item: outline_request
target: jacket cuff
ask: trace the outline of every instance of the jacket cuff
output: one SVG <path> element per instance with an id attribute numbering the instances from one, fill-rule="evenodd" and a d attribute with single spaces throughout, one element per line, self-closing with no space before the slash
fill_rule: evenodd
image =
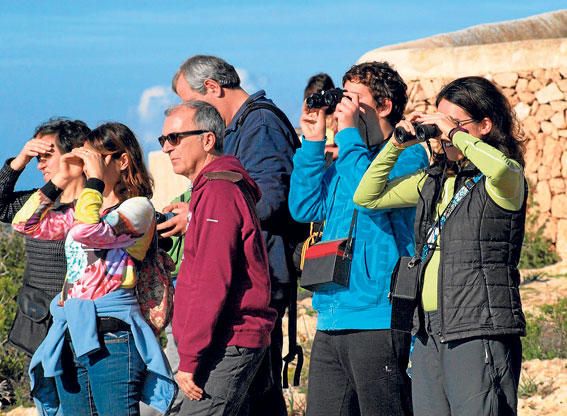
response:
<path id="1" fill-rule="evenodd" d="M 50 179 L 40 190 L 46 197 L 52 201 L 54 201 L 59 197 L 63 190 L 54 185 Z"/>
<path id="2" fill-rule="evenodd" d="M 313 141 L 307 140 L 303 136 L 301 151 L 307 154 L 312 155 L 318 155 L 324 158 L 324 152 L 326 140 L 317 141 Z"/>
<path id="3" fill-rule="evenodd" d="M 102 194 L 104 190 L 105 186 L 103 181 L 101 179 L 95 178 L 91 178 L 86 181 L 85 188 L 88 189 L 93 189 L 101 193 Z"/>
<path id="4" fill-rule="evenodd" d="M 197 357 L 190 355 L 179 353 L 179 356 L 180 360 L 178 369 L 181 371 L 185 372 L 192 373 L 194 374 L 197 369 L 198 365 L 198 362 Z"/>

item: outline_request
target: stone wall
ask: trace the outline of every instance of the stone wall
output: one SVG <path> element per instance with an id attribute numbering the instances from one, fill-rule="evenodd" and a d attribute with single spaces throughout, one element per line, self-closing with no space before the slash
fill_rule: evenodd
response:
<path id="1" fill-rule="evenodd" d="M 526 147 L 526 166 L 525 171 L 531 186 L 531 192 L 537 205 L 531 208 L 539 211 L 539 225 L 545 224 L 545 235 L 556 245 L 556 249 L 563 259 L 567 259 L 567 83 L 567 67 L 555 69 L 537 69 L 533 71 L 510 72 L 491 74 L 480 74 L 491 80 L 501 88 L 513 107 L 522 129 Z M 435 78 L 410 81 L 408 85 L 409 98 L 408 111 L 418 110 L 428 112 L 435 112 L 435 98 L 441 87 L 452 79 Z"/>

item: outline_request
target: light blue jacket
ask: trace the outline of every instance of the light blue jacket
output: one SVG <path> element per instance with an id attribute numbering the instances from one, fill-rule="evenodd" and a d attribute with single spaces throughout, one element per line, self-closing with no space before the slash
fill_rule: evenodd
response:
<path id="1" fill-rule="evenodd" d="M 392 269 L 400 256 L 414 254 L 414 234 L 413 229 L 415 208 L 371 211 L 358 207 L 359 213 L 354 232 L 354 248 L 349 287 L 318 291 L 313 294 L 313 306 L 318 312 L 317 330 L 342 330 L 354 329 L 366 330 L 391 328 L 391 307 L 387 297 Z M 352 199 L 359 182 L 376 154 L 367 149 L 357 128 L 347 128 L 337 133 L 335 140 L 339 147 L 339 159 L 325 170 L 324 141 L 317 142 L 304 140 L 294 157 L 294 168 L 291 178 L 289 205 L 291 214 L 297 222 L 325 221 L 322 240 L 326 241 L 347 237 L 355 206 Z M 404 176 L 428 165 L 427 155 L 422 146 L 412 146 L 401 154 L 389 177 Z"/>
<path id="2" fill-rule="evenodd" d="M 32 395 L 41 415 L 50 416 L 57 414 L 59 406 L 53 377 L 62 374 L 61 354 L 64 342 L 65 330 L 69 330 L 75 352 L 78 357 L 97 351 L 100 347 L 99 339 L 96 328 L 96 316 L 110 316 L 121 320 L 130 325 L 136 347 L 147 368 L 147 373 L 142 392 L 142 401 L 163 413 L 169 410 L 177 393 L 177 387 L 168 363 L 156 338 L 141 314 L 136 296 L 133 290 L 120 289 L 109 293 L 93 301 L 73 298 L 66 300 L 63 307 L 58 305 L 59 295 L 52 300 L 50 310 L 53 317 L 53 323 L 46 337 L 32 357 L 29 371 L 31 380 Z"/>

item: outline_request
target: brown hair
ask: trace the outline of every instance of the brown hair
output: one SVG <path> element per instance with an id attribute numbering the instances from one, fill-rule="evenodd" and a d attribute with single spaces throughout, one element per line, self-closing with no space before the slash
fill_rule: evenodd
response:
<path id="1" fill-rule="evenodd" d="M 115 122 L 110 122 L 101 125 L 94 129 L 87 137 L 87 142 L 103 155 L 112 155 L 115 159 L 124 153 L 128 156 L 129 163 L 127 169 L 122 172 L 122 177 L 121 181 L 118 185 L 117 193 L 125 199 L 138 196 L 143 196 L 149 198 L 153 197 L 153 180 L 145 166 L 143 159 L 143 154 L 140 146 L 134 134 L 126 125 Z"/>

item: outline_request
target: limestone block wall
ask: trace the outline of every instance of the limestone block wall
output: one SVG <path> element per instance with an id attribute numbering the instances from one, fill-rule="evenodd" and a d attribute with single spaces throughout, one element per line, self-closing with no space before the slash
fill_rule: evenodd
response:
<path id="1" fill-rule="evenodd" d="M 532 194 L 537 205 L 530 207 L 539 211 L 539 225 L 545 224 L 545 235 L 556 245 L 556 249 L 563 259 L 567 259 L 567 67 L 544 69 L 540 68 L 532 71 L 525 71 L 479 74 L 491 80 L 500 87 L 510 102 L 520 123 L 525 140 L 526 150 L 525 156 L 526 164 L 525 172 L 530 182 Z M 447 78 L 411 80 L 408 84 L 409 101 L 407 111 L 416 111 L 435 112 L 435 97 L 444 84 L 452 80 Z"/>

